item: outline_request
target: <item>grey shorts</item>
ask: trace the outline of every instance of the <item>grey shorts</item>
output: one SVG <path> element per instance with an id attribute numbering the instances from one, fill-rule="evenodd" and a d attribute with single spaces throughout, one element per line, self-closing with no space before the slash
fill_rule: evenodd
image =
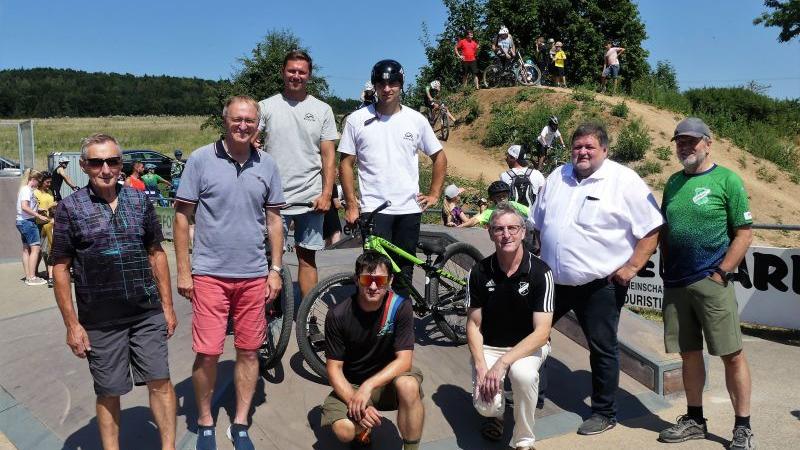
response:
<path id="1" fill-rule="evenodd" d="M 153 380 L 170 379 L 168 358 L 166 324 L 164 314 L 160 313 L 129 324 L 98 329 L 86 330 L 90 341 L 91 350 L 88 354 L 89 369 L 94 381 L 94 389 L 97 396 L 121 396 L 131 391 L 134 384 L 139 386 Z M 133 380 L 130 376 L 133 371 Z"/>
<path id="2" fill-rule="evenodd" d="M 325 246 L 323 235 L 324 214 L 309 211 L 305 213 L 292 215 L 282 215 L 284 226 L 284 238 L 288 232 L 288 226 L 290 222 L 294 222 L 294 235 L 295 245 L 308 250 L 322 250 Z"/>

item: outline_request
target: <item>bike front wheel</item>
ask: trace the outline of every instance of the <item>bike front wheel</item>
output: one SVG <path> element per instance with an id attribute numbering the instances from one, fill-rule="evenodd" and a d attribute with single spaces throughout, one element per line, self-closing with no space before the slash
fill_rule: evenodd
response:
<path id="1" fill-rule="evenodd" d="M 263 374 L 273 368 L 283 356 L 287 348 L 291 335 L 291 331 L 294 312 L 294 300 L 292 280 L 287 268 L 282 275 L 282 288 L 279 294 L 273 301 L 266 304 L 265 312 L 267 324 L 266 336 L 264 342 L 258 351 L 259 365 Z"/>
<path id="2" fill-rule="evenodd" d="M 450 121 L 448 115 L 448 111 L 443 108 L 441 115 L 441 127 L 439 130 L 439 136 L 442 141 L 447 141 L 449 137 L 450 125 Z"/>
<path id="3" fill-rule="evenodd" d="M 526 86 L 530 86 L 538 84 L 541 78 L 541 73 L 537 66 L 532 64 L 525 64 L 523 69 L 520 73 L 519 79 L 519 83 Z"/>
<path id="4" fill-rule="evenodd" d="M 301 353 L 310 368 L 323 379 L 327 380 L 325 349 L 325 320 L 329 310 L 354 295 L 357 289 L 352 271 L 333 275 L 319 282 L 307 295 L 302 301 L 298 309 L 297 322 L 297 341 Z"/>
<path id="5" fill-rule="evenodd" d="M 466 343 L 466 330 L 468 299 L 467 284 L 470 271 L 474 265 L 483 259 L 481 252 L 473 246 L 462 242 L 457 242 L 447 246 L 444 253 L 436 260 L 435 267 L 448 273 L 464 283 L 460 283 L 443 276 L 434 274 L 431 278 L 426 295 L 430 306 L 433 318 L 439 329 L 446 338 L 459 345 Z"/>
<path id="6" fill-rule="evenodd" d="M 484 69 L 482 78 L 484 87 L 489 88 L 497 87 L 500 83 L 502 74 L 502 70 L 500 66 L 495 64 L 492 64 Z"/>

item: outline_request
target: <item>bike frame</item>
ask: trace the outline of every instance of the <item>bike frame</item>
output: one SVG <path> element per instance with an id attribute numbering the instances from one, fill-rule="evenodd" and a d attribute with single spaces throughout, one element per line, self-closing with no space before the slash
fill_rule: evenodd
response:
<path id="1" fill-rule="evenodd" d="M 426 274 L 426 278 L 425 282 L 426 286 L 430 283 L 430 274 L 448 279 L 461 285 L 466 286 L 466 282 L 444 270 L 436 268 L 431 264 L 413 255 L 398 247 L 389 241 L 379 236 L 372 235 L 368 235 L 364 241 L 363 250 L 371 250 L 382 254 L 390 260 L 392 273 L 399 279 L 401 284 L 410 292 L 414 301 L 427 306 L 423 296 L 413 287 L 413 283 L 403 274 L 389 252 L 393 253 L 398 256 L 406 260 L 423 269 Z"/>

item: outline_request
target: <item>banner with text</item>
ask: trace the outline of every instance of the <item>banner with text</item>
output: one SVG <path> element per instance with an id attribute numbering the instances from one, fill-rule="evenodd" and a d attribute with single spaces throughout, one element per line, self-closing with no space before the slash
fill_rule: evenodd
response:
<path id="1" fill-rule="evenodd" d="M 169 240 L 173 240 L 173 222 L 175 214 L 175 209 L 171 207 L 167 207 L 155 206 L 156 213 L 160 222 L 164 238 Z"/>
<path id="2" fill-rule="evenodd" d="M 768 247 L 751 247 L 746 254 L 743 265 L 747 270 L 747 274 L 741 277 L 741 281 L 734 283 L 741 321 L 764 325 L 800 329 L 800 249 L 792 249 Z M 658 251 L 631 282 L 625 305 L 657 310 L 662 310 L 663 290 L 663 282 L 659 274 L 660 264 L 660 255 Z"/>

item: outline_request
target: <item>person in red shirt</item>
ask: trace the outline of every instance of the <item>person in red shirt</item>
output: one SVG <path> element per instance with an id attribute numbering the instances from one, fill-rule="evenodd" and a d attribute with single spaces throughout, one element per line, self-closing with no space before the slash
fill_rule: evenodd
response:
<path id="1" fill-rule="evenodd" d="M 137 160 L 133 162 L 130 176 L 126 179 L 125 184 L 131 187 L 136 190 L 141 191 L 145 191 L 145 185 L 141 177 L 141 176 L 144 171 L 144 165 L 142 161 Z"/>
<path id="2" fill-rule="evenodd" d="M 463 71 L 463 79 L 462 83 L 466 85 L 469 75 L 472 74 L 476 90 L 479 89 L 479 71 L 476 58 L 479 46 L 478 42 L 473 37 L 473 30 L 466 30 L 466 37 L 458 41 L 455 47 L 456 56 L 462 61 Z"/>

